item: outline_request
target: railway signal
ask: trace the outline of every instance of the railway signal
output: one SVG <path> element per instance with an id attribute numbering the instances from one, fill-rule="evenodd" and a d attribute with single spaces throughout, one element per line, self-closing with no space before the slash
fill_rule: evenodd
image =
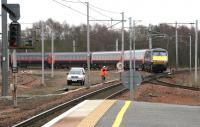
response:
<path id="1" fill-rule="evenodd" d="M 9 35 L 9 48 L 19 48 L 21 39 L 21 25 L 17 22 L 12 22 L 9 26 L 9 32 L 10 30 Z"/>
<path id="2" fill-rule="evenodd" d="M 2 73 L 2 94 L 3 96 L 7 96 L 8 92 L 8 67 L 7 69 L 8 61 L 7 48 L 13 48 L 13 55 L 16 58 L 16 48 L 18 48 L 20 44 L 21 36 L 21 26 L 17 21 L 20 17 L 20 8 L 19 4 L 7 4 L 7 0 L 2 0 L 2 48 L 3 46 L 2 57 L 3 58 L 2 65 L 3 70 Z M 17 82 L 17 74 L 15 73 L 13 73 L 13 85 L 10 86 L 14 86 L 12 90 L 13 94 L 13 99 L 14 107 L 18 106 L 17 105 L 17 86 L 16 88 Z M 7 35 L 7 11 L 9 14 L 9 16 L 12 21 L 13 21 L 9 26 L 9 47 L 7 43 L 8 42 Z M 17 63 L 16 59 L 14 59 L 13 60 L 13 68 L 17 68 Z"/>

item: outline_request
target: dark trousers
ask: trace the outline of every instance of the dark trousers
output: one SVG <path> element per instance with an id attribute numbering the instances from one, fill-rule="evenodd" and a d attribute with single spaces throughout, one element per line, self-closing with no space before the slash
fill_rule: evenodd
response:
<path id="1" fill-rule="evenodd" d="M 100 76 L 102 77 L 102 81 L 103 83 L 106 79 L 106 77 L 105 76 Z"/>

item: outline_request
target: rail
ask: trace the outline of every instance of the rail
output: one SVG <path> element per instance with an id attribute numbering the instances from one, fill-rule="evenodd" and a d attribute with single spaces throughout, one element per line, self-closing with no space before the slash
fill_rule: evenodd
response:
<path id="1" fill-rule="evenodd" d="M 55 112 L 59 112 L 61 110 L 65 109 L 67 110 L 71 108 L 65 108 L 67 107 L 71 107 L 71 105 L 75 105 L 83 101 L 92 97 L 93 96 L 97 96 L 92 98 L 99 98 L 97 94 L 101 94 L 100 97 L 104 91 L 112 91 L 112 92 L 102 99 L 104 99 L 112 96 L 111 95 L 111 94 L 116 93 L 115 95 L 117 96 L 117 91 L 119 91 L 124 87 L 120 84 L 122 83 L 116 83 L 114 84 L 100 89 L 89 93 L 81 96 L 72 100 L 59 105 L 52 108 L 39 114 L 32 117 L 13 126 L 14 127 L 24 127 L 32 125 L 36 123 L 38 122 L 36 121 L 41 121 L 41 119 L 43 119 L 55 113 Z M 112 89 L 113 89 L 117 89 L 113 92 Z M 115 96 L 113 95 L 112 95 L 113 97 Z M 116 88 L 119 87 L 118 89 Z M 104 95 L 106 95 L 105 93 Z M 38 127 L 38 124 L 37 125 Z"/>
<path id="2" fill-rule="evenodd" d="M 65 109 L 65 111 L 71 108 L 72 106 L 77 104 L 80 103 L 80 102 L 90 98 L 95 99 L 109 99 L 113 98 L 118 95 L 126 91 L 127 91 L 127 89 L 123 87 L 121 83 L 116 83 L 114 84 L 89 93 L 81 96 L 72 100 L 59 105 L 41 113 L 28 119 L 17 124 L 12 127 L 24 127 L 35 124 L 38 121 L 40 121 L 49 116 L 61 110 Z M 186 86 L 182 86 L 177 84 L 172 84 L 158 80 L 160 78 L 169 76 L 172 73 L 166 72 L 164 73 L 154 74 L 147 76 L 143 77 L 143 81 L 142 83 L 143 85 L 148 82 L 152 83 L 153 81 L 156 82 L 157 85 L 161 85 L 165 86 L 182 88 L 194 90 L 200 90 L 200 88 L 195 88 Z M 182 71 L 175 72 L 175 74 L 184 72 L 186 70 Z M 109 94 L 104 94 L 105 91 L 112 91 L 107 93 Z M 40 126 L 44 124 L 43 122 Z M 116 89 L 114 92 L 113 89 Z M 104 96 L 103 98 L 101 97 Z M 117 88 L 118 87 L 120 88 Z M 38 124 L 37 125 L 38 127 Z"/>

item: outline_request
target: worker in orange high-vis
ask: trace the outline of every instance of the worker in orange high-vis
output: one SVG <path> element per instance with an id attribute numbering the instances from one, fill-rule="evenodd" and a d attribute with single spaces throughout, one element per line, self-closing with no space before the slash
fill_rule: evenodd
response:
<path id="1" fill-rule="evenodd" d="M 106 79 L 107 74 L 107 70 L 106 66 L 103 66 L 102 70 L 101 68 L 101 73 L 100 74 L 102 79 L 102 83 L 104 83 Z"/>

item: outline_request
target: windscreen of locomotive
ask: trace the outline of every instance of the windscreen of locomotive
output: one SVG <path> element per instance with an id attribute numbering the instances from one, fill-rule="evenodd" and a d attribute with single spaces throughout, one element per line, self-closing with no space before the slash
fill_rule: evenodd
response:
<path id="1" fill-rule="evenodd" d="M 167 56 L 167 52 L 163 51 L 154 51 L 153 54 L 153 56 Z"/>

